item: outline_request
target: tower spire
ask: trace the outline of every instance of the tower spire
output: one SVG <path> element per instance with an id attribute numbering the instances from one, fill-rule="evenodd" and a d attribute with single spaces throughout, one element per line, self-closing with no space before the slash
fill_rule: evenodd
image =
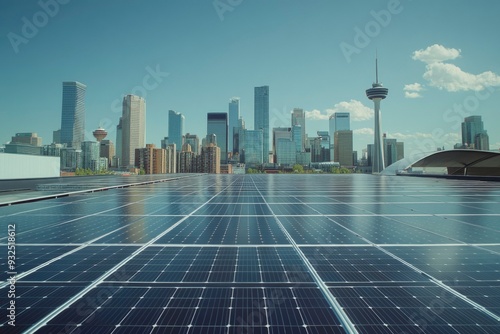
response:
<path id="1" fill-rule="evenodd" d="M 375 117 L 374 132 L 373 156 L 372 163 L 372 173 L 380 173 L 385 168 L 384 163 L 384 150 L 383 141 L 380 123 L 380 102 L 387 97 L 388 93 L 388 89 L 382 86 L 382 85 L 378 80 L 378 55 L 376 52 L 375 66 L 376 64 L 376 82 L 372 84 L 372 88 L 367 89 L 366 92 L 367 97 L 374 102 L 374 113 Z"/>

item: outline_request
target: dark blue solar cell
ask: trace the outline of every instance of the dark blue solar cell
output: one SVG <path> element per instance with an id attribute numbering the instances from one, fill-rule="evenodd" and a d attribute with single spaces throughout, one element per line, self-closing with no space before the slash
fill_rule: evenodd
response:
<path id="1" fill-rule="evenodd" d="M 344 333 L 338 312 L 344 312 L 360 333 L 497 333 L 500 326 L 495 316 L 476 308 L 474 302 L 500 316 L 500 297 L 497 281 L 499 262 L 495 223 L 500 216 L 498 194 L 485 182 L 375 177 L 370 175 L 347 175 L 340 177 L 326 175 L 311 175 L 288 175 L 204 175 L 150 185 L 76 196 L 11 207 L 0 211 L 19 215 L 0 217 L 0 223 L 15 223 L 19 229 L 18 268 L 23 271 L 40 266 L 35 272 L 20 279 L 17 284 L 19 328 L 25 330 L 72 298 L 72 303 L 59 310 L 39 332 L 73 330 L 96 333 L 309 333 Z M 89 285 L 93 288 L 83 296 L 77 295 Z M 72 254 L 66 254 L 77 247 L 83 248 Z M 447 284 L 450 290 L 445 290 L 438 284 Z M 8 292 L 4 283 L 1 294 Z M 458 297 L 453 291 L 463 294 L 465 298 Z M 6 265 L 5 255 L 0 263 Z M 49 264 L 57 256 L 63 256 Z"/>

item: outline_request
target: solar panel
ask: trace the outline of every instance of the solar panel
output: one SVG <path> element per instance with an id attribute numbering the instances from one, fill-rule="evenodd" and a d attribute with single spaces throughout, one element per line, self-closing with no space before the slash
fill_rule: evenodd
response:
<path id="1" fill-rule="evenodd" d="M 500 332 L 500 284 L 498 279 L 500 264 L 500 192 L 495 183 L 358 175 L 197 175 L 188 178 L 92 193 L 83 193 L 37 202 L 0 207 L 0 225 L 16 224 L 16 330 L 31 333 L 61 332 L 124 333 L 485 333 Z M 10 288 L 9 281 L 0 282 L 0 294 L 6 296 Z M 8 317 L 1 320 L 0 331 L 9 330 Z M 8 264 L 6 254 L 0 255 L 0 264 L 6 269 Z M 0 234 L 0 245 L 7 247 L 7 237 Z M 7 310 L 9 301 L 3 298 L 0 303 L 2 309 Z"/>

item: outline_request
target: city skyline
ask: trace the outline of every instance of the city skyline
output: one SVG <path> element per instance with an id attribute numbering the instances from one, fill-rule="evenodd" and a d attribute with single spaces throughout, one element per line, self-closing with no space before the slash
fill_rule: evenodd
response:
<path id="1" fill-rule="evenodd" d="M 3 145 L 17 132 L 37 132 L 47 145 L 54 130 L 58 130 L 61 116 L 60 82 L 74 80 L 86 83 L 86 140 L 92 139 L 91 132 L 100 125 L 109 132 L 108 139 L 115 141 L 123 95 L 136 93 L 143 96 L 148 103 L 146 142 L 159 146 L 160 140 L 168 135 L 168 110 L 176 110 L 186 116 L 186 131 L 203 137 L 206 124 L 197 121 L 210 112 L 227 112 L 227 100 L 232 96 L 240 96 L 240 114 L 248 124 L 253 124 L 253 87 L 268 85 L 272 91 L 269 102 L 270 128 L 288 125 L 293 108 L 303 108 L 306 116 L 306 130 L 309 136 L 328 129 L 328 117 L 334 112 L 350 112 L 355 150 L 359 152 L 373 141 L 373 111 L 363 92 L 373 79 L 373 58 L 378 47 L 382 82 L 391 89 L 390 99 L 382 106 L 382 133 L 406 143 L 407 153 L 429 151 L 444 146 L 449 149 L 461 141 L 460 126 L 464 118 L 471 115 L 481 115 L 490 136 L 490 148 L 496 150 L 500 145 L 500 132 L 494 127 L 496 107 L 500 101 L 498 94 L 500 66 L 496 60 L 500 54 L 499 48 L 490 42 L 499 27 L 494 17 L 496 2 L 484 9 L 461 0 L 451 7 L 441 3 L 400 1 L 374 1 L 337 5 L 318 0 L 318 6 L 297 2 L 286 6 L 260 1 L 244 2 L 223 13 L 218 12 L 211 3 L 178 2 L 141 4 L 132 2 L 127 10 L 117 7 L 115 2 L 99 4 L 100 12 L 91 11 L 93 2 L 60 4 L 57 12 L 30 34 L 28 28 L 22 29 L 39 12 L 46 13 L 36 0 L 22 3 L 3 5 L 1 31 L 5 37 L 0 44 L 4 56 L 2 91 L 12 98 L 4 105 L 10 117 L 0 125 L 0 140 Z M 139 42 L 140 48 L 117 56 L 117 47 L 130 38 Z M 256 27 L 252 24 L 257 14 L 262 24 Z M 87 25 L 90 13 L 95 26 Z M 14 35 L 25 38 L 17 44 Z M 138 16 L 136 20 L 130 19 L 134 10 Z M 59 48 L 61 39 L 65 41 L 65 47 Z M 411 34 L 417 26 L 420 34 Z M 424 15 L 430 11 L 440 15 Z M 69 30 L 76 38 L 69 39 Z M 135 22 L 129 26 L 123 22 Z"/>

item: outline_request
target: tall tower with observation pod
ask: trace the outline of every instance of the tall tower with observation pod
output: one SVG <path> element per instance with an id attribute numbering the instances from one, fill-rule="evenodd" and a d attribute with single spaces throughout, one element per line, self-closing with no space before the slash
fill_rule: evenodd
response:
<path id="1" fill-rule="evenodd" d="M 372 84 L 372 88 L 367 89 L 366 92 L 367 97 L 374 102 L 375 123 L 374 132 L 374 145 L 372 163 L 372 173 L 380 173 L 385 168 L 384 163 L 384 156 L 383 143 L 380 122 L 380 102 L 387 97 L 388 93 L 388 89 L 383 87 L 381 83 L 379 83 L 378 78 L 378 60 L 376 56 L 376 82 Z"/>

